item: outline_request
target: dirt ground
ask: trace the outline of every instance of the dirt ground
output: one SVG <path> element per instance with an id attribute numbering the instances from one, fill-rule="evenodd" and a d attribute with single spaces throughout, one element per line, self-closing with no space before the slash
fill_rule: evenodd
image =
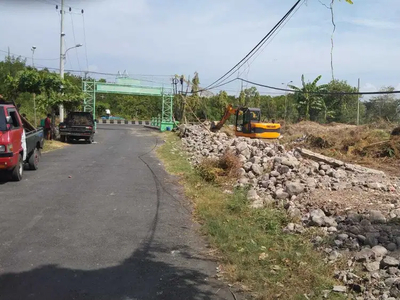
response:
<path id="1" fill-rule="evenodd" d="M 398 136 L 391 136 L 390 132 L 397 126 L 391 123 L 383 122 L 360 126 L 344 124 L 334 123 L 323 125 L 313 122 L 307 121 L 283 126 L 281 143 L 286 144 L 287 148 L 304 147 L 311 150 L 346 162 L 357 164 L 383 171 L 390 176 L 400 177 L 400 140 Z"/>
<path id="2" fill-rule="evenodd" d="M 300 199 L 298 199 L 307 210 L 320 208 L 328 215 L 336 216 L 337 215 L 343 215 L 343 213 L 352 212 L 362 214 L 371 210 L 379 210 L 386 215 L 396 206 L 397 207 L 400 203 L 398 193 L 390 193 L 376 192 L 357 190 L 330 191 L 317 189 L 309 194 L 305 195 Z"/>

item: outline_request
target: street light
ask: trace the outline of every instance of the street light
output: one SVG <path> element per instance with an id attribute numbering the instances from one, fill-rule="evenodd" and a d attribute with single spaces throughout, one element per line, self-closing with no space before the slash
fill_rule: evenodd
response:
<path id="1" fill-rule="evenodd" d="M 32 46 L 31 50 L 32 52 L 32 66 L 34 69 L 34 53 L 36 49 L 36 46 Z"/>
<path id="2" fill-rule="evenodd" d="M 76 45 L 67 49 L 64 54 L 64 58 L 65 60 L 65 56 L 68 51 L 75 48 L 81 47 L 84 45 L 82 44 L 76 44 Z"/>
<path id="3" fill-rule="evenodd" d="M 67 52 L 72 49 L 77 48 L 83 46 L 82 44 L 76 44 L 75 46 L 68 48 L 63 54 L 61 51 L 60 64 L 60 75 L 61 79 L 64 79 L 64 64 Z M 63 104 L 60 104 L 59 108 L 60 114 L 60 122 L 64 122 L 64 109 Z"/>
<path id="4" fill-rule="evenodd" d="M 285 110 L 284 119 L 286 123 L 287 111 L 287 99 L 288 93 L 289 92 L 285 91 Z M 289 81 L 286 85 L 286 89 L 288 89 L 288 85 L 291 83 L 293 83 L 293 81 Z M 282 83 L 282 85 L 285 85 L 285 83 Z"/>

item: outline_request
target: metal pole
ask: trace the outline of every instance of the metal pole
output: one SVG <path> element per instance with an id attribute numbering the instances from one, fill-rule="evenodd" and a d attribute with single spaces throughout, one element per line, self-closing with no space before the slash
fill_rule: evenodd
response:
<path id="1" fill-rule="evenodd" d="M 34 48 L 30 49 L 32 50 L 32 66 L 34 69 L 34 55 L 35 49 Z"/>
<path id="2" fill-rule="evenodd" d="M 289 92 L 285 91 L 285 107 L 284 116 L 284 120 L 286 123 L 287 113 L 287 105 L 288 93 Z M 286 85 L 286 89 L 288 89 L 288 85 L 291 83 L 293 83 L 293 81 L 289 81 Z M 282 83 L 282 85 L 285 85 L 285 83 Z"/>
<path id="3" fill-rule="evenodd" d="M 33 97 L 34 111 L 34 121 L 35 127 L 37 126 L 37 122 L 36 105 L 36 95 L 37 94 L 33 93 Z M 33 69 L 35 67 L 34 64 L 34 53 L 36 48 L 34 45 L 31 50 L 32 50 L 32 65 Z"/>
<path id="4" fill-rule="evenodd" d="M 61 0 L 61 23 L 60 42 L 60 77 L 63 81 L 64 77 L 64 45 L 63 41 L 64 35 L 64 0 Z M 60 122 L 63 122 L 64 120 L 64 109 L 63 104 L 60 104 L 59 108 L 60 114 Z"/>
<path id="5" fill-rule="evenodd" d="M 357 97 L 357 125 L 359 125 L 360 117 L 360 96 L 358 93 Z M 360 78 L 358 78 L 358 92 L 360 91 Z"/>
<path id="6" fill-rule="evenodd" d="M 284 120 L 286 124 L 287 112 L 287 99 L 288 93 L 286 90 L 285 95 L 285 109 Z"/>

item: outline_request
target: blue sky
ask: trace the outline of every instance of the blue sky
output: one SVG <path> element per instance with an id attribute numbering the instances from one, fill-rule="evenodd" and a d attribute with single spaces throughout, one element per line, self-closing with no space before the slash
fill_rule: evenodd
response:
<path id="1" fill-rule="evenodd" d="M 67 13 L 65 21 L 66 45 L 70 47 L 76 43 L 85 43 L 84 47 L 68 51 L 66 69 L 83 70 L 87 68 L 85 49 L 87 53 L 89 70 L 113 73 L 125 70 L 130 74 L 168 75 L 175 74 L 191 75 L 196 71 L 200 74 L 201 85 L 206 86 L 227 71 L 247 53 L 279 20 L 296 1 L 290 0 L 203 0 L 197 1 L 133 0 L 94 1 L 65 0 L 67 7 L 72 6 L 74 14 Z M 397 0 L 355 0 L 353 5 L 335 0 L 335 19 L 337 27 L 334 39 L 334 65 L 336 78 L 346 80 L 353 85 L 357 85 L 357 78 L 361 77 L 361 89 L 365 91 L 375 91 L 390 84 L 400 90 L 400 35 L 400 11 Z M 277 86 L 292 80 L 296 85 L 300 84 L 300 78 L 303 73 L 309 81 L 322 74 L 322 83 L 331 80 L 330 61 L 330 37 L 332 29 L 330 11 L 319 2 L 329 4 L 328 0 L 307 0 L 271 42 L 246 69 L 241 69 L 242 77 L 252 81 Z M 10 47 L 11 52 L 26 56 L 31 64 L 31 46 L 36 45 L 35 65 L 59 68 L 59 16 L 54 5 L 60 0 L 0 0 L 0 50 L 5 51 Z M 231 93 L 238 92 L 240 85 L 239 81 L 225 87 Z M 85 20 L 86 40 L 84 39 L 83 20 L 79 13 L 81 8 L 85 10 Z M 152 76 L 152 80 L 167 80 L 167 77 Z M 263 93 L 277 93 L 266 89 L 259 89 Z M 0 58 L 6 53 L 0 52 Z"/>

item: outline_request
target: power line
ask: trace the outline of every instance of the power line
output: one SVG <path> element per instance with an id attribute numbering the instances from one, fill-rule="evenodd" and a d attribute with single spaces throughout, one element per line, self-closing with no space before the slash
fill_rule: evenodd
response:
<path id="1" fill-rule="evenodd" d="M 89 70 L 89 66 L 87 50 L 87 45 L 86 34 L 85 23 L 85 19 L 84 14 L 82 9 L 83 30 L 84 36 L 84 46 L 85 52 L 86 64 L 86 68 L 87 72 Z"/>
<path id="2" fill-rule="evenodd" d="M 133 76 L 148 77 L 164 77 L 169 78 L 174 76 L 171 74 L 132 74 Z M 101 75 L 117 76 L 119 74 L 117 73 L 106 72 L 88 71 L 88 73 L 96 74 Z M 29 57 L 14 53 L 2 50 L 0 50 L 0 52 L 12 55 L 18 57 L 26 58 L 27 59 L 32 60 L 32 57 Z M 43 65 L 37 64 L 34 65 L 38 68 L 45 69 L 58 71 L 60 70 L 59 68 L 49 67 Z M 59 60 L 59 58 L 36 58 L 35 56 L 34 60 L 50 60 L 48 61 L 55 60 Z M 84 71 L 80 70 L 68 69 L 70 70 L 66 70 L 66 71 L 74 73 L 84 73 L 82 72 Z"/>
<path id="3" fill-rule="evenodd" d="M 212 86 L 225 77 L 230 73 L 231 73 L 225 80 L 229 79 L 234 73 L 230 72 L 236 72 L 236 66 L 238 71 L 239 71 L 242 66 L 249 61 L 250 58 L 262 48 L 264 44 L 268 41 L 283 24 L 283 26 L 287 23 L 286 19 L 287 19 L 302 0 L 298 0 L 295 4 L 285 15 L 267 34 L 244 58 L 226 73 L 218 79 L 204 89 L 199 90 L 198 92 L 201 92 L 213 89 L 224 85 L 225 84 L 214 86 Z M 243 74 L 245 70 L 239 74 L 238 72 L 237 79 L 242 74 Z M 226 83 L 227 84 L 235 80 L 232 80 Z M 297 12 L 300 7 L 299 6 L 295 12 Z M 291 17 L 287 20 L 289 21 Z"/>
<path id="4" fill-rule="evenodd" d="M 286 19 L 293 11 L 302 0 L 297 0 L 297 1 L 294 5 L 285 15 L 262 39 L 247 55 L 243 58 L 233 67 L 227 72 L 211 84 L 210 85 L 206 87 L 206 89 L 210 88 L 215 84 L 216 84 L 232 72 L 255 51 L 258 51 L 260 46 L 261 45 L 272 35 L 275 30 L 281 26 L 281 25 Z"/>
<path id="5" fill-rule="evenodd" d="M 98 71 L 85 71 L 85 73 L 91 74 L 92 74 L 117 77 L 119 73 L 96 72 Z M 150 76 L 159 77 L 171 77 L 171 75 L 156 75 L 138 74 L 133 74 L 133 76 L 137 76 L 137 77 L 141 76 L 145 76 L 150 77 Z M 37 64 L 37 68 L 46 69 L 50 70 L 59 71 L 59 68 L 55 68 L 38 65 Z M 71 73 L 84 73 L 83 71 L 81 70 L 67 69 L 64 71 Z M 136 79 L 142 81 L 156 83 L 161 83 L 158 81 L 153 81 L 146 79 L 137 78 L 133 78 L 131 79 Z"/>
<path id="6" fill-rule="evenodd" d="M 393 94 L 400 94 L 400 91 L 389 91 L 369 92 L 360 92 L 362 91 L 356 92 L 306 92 L 289 89 L 281 88 L 263 84 L 258 83 L 241 78 L 235 78 L 235 79 L 243 81 L 256 86 L 267 88 L 275 90 L 284 91 L 286 92 L 301 93 L 315 94 L 322 95 L 372 95 Z"/>
<path id="7" fill-rule="evenodd" d="M 41 3 L 50 5 L 54 7 L 55 6 L 57 10 L 61 4 L 59 1 L 51 0 L 33 0 Z M 69 8 L 69 12 L 73 13 L 72 10 L 72 9 L 82 11 L 82 9 L 80 8 L 75 7 L 71 6 L 68 5 L 67 7 Z M 76 14 L 75 12 L 74 14 Z"/>
<path id="8" fill-rule="evenodd" d="M 246 63 L 249 65 L 244 68 L 244 70 L 236 77 L 240 77 L 250 66 L 255 60 L 265 49 L 273 40 L 276 36 L 289 21 L 300 8 L 304 1 L 303 1 L 300 6 L 298 6 L 299 2 L 296 3 L 291 9 L 282 19 L 270 32 L 269 36 L 262 42 L 258 49 L 251 54 L 239 67 L 238 70 Z M 256 54 L 257 54 L 251 62 L 249 64 L 248 61 Z M 293 11 L 296 6 L 297 7 L 295 11 L 293 13 Z M 234 74 L 231 74 L 228 78 L 232 76 Z"/>
<path id="9" fill-rule="evenodd" d="M 0 50 L 0 52 L 5 53 L 8 55 L 9 54 L 10 54 L 17 57 L 21 57 L 23 58 L 32 60 L 32 58 L 30 57 L 17 54 L 2 50 Z M 35 60 L 43 60 L 48 61 L 55 60 L 59 60 L 59 58 L 36 58 L 35 56 Z"/>
<path id="10" fill-rule="evenodd" d="M 72 14 L 70 13 L 72 28 L 74 43 L 76 45 L 77 45 L 76 39 L 75 32 L 74 24 Z M 77 47 L 75 49 L 75 50 L 77 58 L 78 66 L 79 69 L 81 69 L 79 58 L 78 50 Z"/>
<path id="11" fill-rule="evenodd" d="M 281 27 L 276 31 L 275 31 L 271 37 L 271 39 L 265 44 L 266 40 L 260 48 L 262 48 L 257 54 L 254 58 L 248 65 L 248 66 L 244 68 L 244 70 L 236 77 L 240 77 L 246 70 L 250 68 L 250 66 L 266 48 L 274 39 L 274 38 L 278 35 L 274 33 L 279 33 L 284 27 L 291 19 L 297 12 L 301 7 L 304 3 L 304 0 L 296 9 L 293 14 L 290 15 L 285 21 Z M 257 53 L 255 51 L 249 58 L 248 60 L 250 60 L 251 57 Z"/>

